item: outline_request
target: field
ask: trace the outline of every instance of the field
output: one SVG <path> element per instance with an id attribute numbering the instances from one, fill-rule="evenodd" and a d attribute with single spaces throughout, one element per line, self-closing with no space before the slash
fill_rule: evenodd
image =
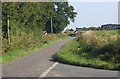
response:
<path id="1" fill-rule="evenodd" d="M 54 55 L 55 59 L 56 59 L 61 62 L 64 63 L 80 66 L 90 67 L 95 68 L 105 69 L 114 70 L 120 70 L 120 42 L 119 44 L 120 35 L 118 31 L 119 30 L 115 30 L 107 31 L 104 30 L 100 31 L 81 31 L 77 34 L 77 38 L 74 40 L 73 40 L 70 42 L 59 51 L 58 52 L 58 53 Z"/>

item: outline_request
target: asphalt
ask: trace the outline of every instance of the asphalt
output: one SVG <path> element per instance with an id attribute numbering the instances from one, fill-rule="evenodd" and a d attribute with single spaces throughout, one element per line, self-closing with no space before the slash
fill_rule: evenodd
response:
<path id="1" fill-rule="evenodd" d="M 2 64 L 0 64 L 0 79 L 2 78 Z"/>
<path id="2" fill-rule="evenodd" d="M 18 59 L 2 65 L 2 76 L 5 77 L 37 77 L 41 75 L 39 74 L 41 74 L 47 69 L 54 63 L 52 56 L 61 48 L 68 42 L 73 39 L 75 38 L 73 36 L 72 38 L 60 41 L 47 47 L 46 47 L 39 51 L 28 55 Z"/>
<path id="3" fill-rule="evenodd" d="M 28 55 L 18 59 L 2 65 L 2 76 L 5 77 L 38 77 L 42 74 L 54 64 L 55 62 L 52 56 L 58 51 L 68 42 L 69 42 L 69 41 L 74 39 L 74 37 L 72 37 L 69 39 L 63 40 L 49 46 L 44 48 L 43 49 L 39 51 Z M 118 71 L 104 70 L 91 68 L 83 67 L 73 66 L 59 63 L 44 76 L 46 77 L 118 77 Z"/>
<path id="4" fill-rule="evenodd" d="M 99 69 L 90 68 L 84 67 L 73 66 L 59 63 L 55 68 L 50 71 L 52 72 L 49 72 L 49 75 L 48 73 L 46 77 L 118 77 L 118 71 L 107 70 Z"/>

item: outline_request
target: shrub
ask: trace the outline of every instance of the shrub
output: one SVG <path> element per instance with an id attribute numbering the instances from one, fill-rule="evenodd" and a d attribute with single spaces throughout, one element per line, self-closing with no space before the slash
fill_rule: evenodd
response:
<path id="1" fill-rule="evenodd" d="M 56 38 L 61 38 L 65 36 L 66 35 L 60 34 L 52 34 L 42 35 L 42 30 L 35 29 L 31 29 L 27 28 L 28 29 L 24 28 L 15 28 L 13 32 L 12 30 L 12 32 L 10 36 L 11 36 L 11 42 L 9 46 L 7 43 L 7 39 L 5 38 L 3 38 L 2 42 L 3 40 L 2 47 L 3 53 L 5 53 L 9 51 L 9 50 L 16 49 L 32 49 L 37 46 L 40 45 L 42 45 L 44 43 L 49 43 L 47 42 Z M 16 29 L 18 30 L 15 30 Z"/>

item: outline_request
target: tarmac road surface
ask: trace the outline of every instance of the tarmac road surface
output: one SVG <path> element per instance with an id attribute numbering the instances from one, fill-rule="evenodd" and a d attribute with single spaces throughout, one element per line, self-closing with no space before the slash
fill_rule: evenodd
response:
<path id="1" fill-rule="evenodd" d="M 2 76 L 5 77 L 118 77 L 118 71 L 103 70 L 90 68 L 82 67 L 73 66 L 59 63 L 54 61 L 53 60 L 52 56 L 59 50 L 68 42 L 74 39 L 76 37 L 71 37 L 71 38 L 63 40 L 49 46 L 44 48 L 39 51 L 28 55 L 18 59 L 12 61 L 2 65 Z"/>

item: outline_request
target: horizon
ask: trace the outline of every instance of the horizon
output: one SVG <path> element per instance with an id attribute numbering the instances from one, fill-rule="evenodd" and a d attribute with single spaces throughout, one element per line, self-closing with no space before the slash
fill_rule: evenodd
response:
<path id="1" fill-rule="evenodd" d="M 73 6 L 75 10 L 74 11 L 78 13 L 75 19 L 75 22 L 74 23 L 70 22 L 70 23 L 65 29 L 69 28 L 69 29 L 73 28 L 72 29 L 84 27 L 98 27 L 102 25 L 109 24 L 118 24 L 118 2 L 69 2 L 69 4 Z"/>

